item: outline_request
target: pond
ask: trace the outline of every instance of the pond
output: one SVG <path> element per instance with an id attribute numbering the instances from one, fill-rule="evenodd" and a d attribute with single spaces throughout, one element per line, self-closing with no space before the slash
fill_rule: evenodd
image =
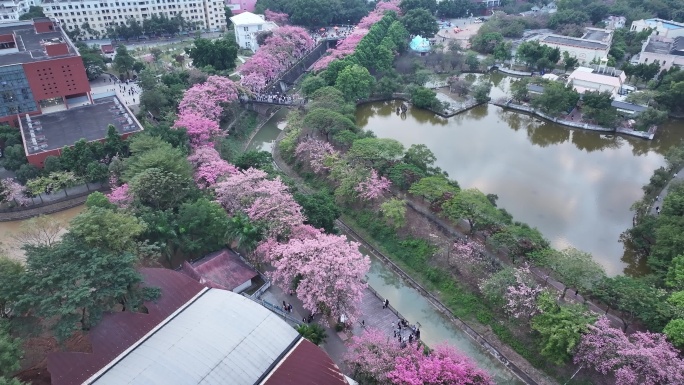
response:
<path id="1" fill-rule="evenodd" d="M 629 207 L 642 196 L 641 187 L 648 182 L 654 170 L 665 164 L 663 154 L 670 148 L 680 143 L 684 137 L 684 122 L 671 121 L 662 126 L 653 141 L 570 129 L 523 114 L 507 111 L 492 105 L 482 105 L 449 119 L 444 119 L 428 111 L 411 107 L 406 115 L 396 115 L 397 102 L 366 103 L 357 109 L 357 124 L 381 138 L 393 138 L 405 145 L 424 144 L 437 156 L 437 164 L 464 188 L 477 188 L 484 192 L 498 195 L 498 206 L 506 209 L 517 220 L 538 228 L 557 249 L 572 246 L 591 253 L 610 275 L 625 273 L 637 275 L 648 271 L 618 240 L 621 233 L 631 225 L 633 215 Z M 496 74 L 490 77 L 494 85 L 491 96 L 497 98 L 507 94 L 510 79 Z"/>

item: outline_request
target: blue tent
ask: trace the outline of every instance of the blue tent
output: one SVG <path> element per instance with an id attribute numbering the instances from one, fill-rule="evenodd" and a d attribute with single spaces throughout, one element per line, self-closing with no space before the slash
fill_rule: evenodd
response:
<path id="1" fill-rule="evenodd" d="M 412 50 L 420 53 L 429 52 L 431 48 L 429 40 L 418 35 L 411 41 L 409 45 Z"/>

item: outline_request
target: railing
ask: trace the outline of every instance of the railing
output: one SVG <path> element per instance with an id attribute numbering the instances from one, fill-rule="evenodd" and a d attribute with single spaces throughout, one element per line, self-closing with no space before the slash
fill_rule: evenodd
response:
<path id="1" fill-rule="evenodd" d="M 261 305 L 272 312 L 280 316 L 285 320 L 293 323 L 297 326 L 302 325 L 302 321 L 294 318 L 287 313 L 280 307 L 276 305 L 270 303 L 264 300 L 255 298 L 244 293 L 242 295 L 247 298 Z"/>

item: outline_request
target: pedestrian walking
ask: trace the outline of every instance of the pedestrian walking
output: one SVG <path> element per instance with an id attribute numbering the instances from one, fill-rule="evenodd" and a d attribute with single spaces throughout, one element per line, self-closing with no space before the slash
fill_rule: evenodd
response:
<path id="1" fill-rule="evenodd" d="M 387 299 L 386 298 L 384 302 L 383 309 L 390 307 L 389 306 L 389 300 Z"/>

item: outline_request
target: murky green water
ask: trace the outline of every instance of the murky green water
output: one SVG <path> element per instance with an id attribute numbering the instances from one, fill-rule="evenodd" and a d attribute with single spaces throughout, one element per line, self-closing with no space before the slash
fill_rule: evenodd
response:
<path id="1" fill-rule="evenodd" d="M 413 144 L 425 144 L 435 153 L 438 165 L 465 188 L 473 187 L 499 196 L 499 206 L 507 209 L 516 219 L 537 227 L 558 248 L 573 246 L 589 252 L 613 275 L 621 273 L 624 269 L 633 274 L 645 271 L 618 241 L 620 233 L 631 225 L 632 217 L 629 206 L 642 196 L 641 186 L 647 183 L 653 171 L 664 164 L 663 153 L 684 139 L 684 124 L 680 121 L 672 121 L 662 126 L 653 141 L 570 129 L 525 115 L 504 110 L 492 105 L 480 106 L 449 119 L 444 119 L 424 110 L 411 108 L 405 116 L 396 115 L 396 102 L 363 104 L 357 111 L 357 124 L 381 137 L 397 139 L 407 147 Z M 496 98 L 506 94 L 509 80 L 504 78 L 495 83 L 491 97 Z"/>

